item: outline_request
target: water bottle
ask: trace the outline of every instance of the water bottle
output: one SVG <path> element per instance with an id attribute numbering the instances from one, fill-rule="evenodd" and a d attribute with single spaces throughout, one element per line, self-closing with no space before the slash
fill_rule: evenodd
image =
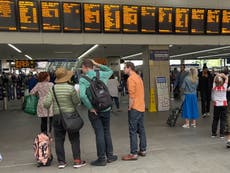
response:
<path id="1" fill-rule="evenodd" d="M 0 155 L 0 163 L 3 159 L 3 158 L 1 154 Z"/>

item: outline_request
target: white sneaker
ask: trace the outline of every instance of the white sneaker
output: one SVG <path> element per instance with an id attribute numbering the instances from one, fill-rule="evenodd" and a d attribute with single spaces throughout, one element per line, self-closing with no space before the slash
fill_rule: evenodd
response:
<path id="1" fill-rule="evenodd" d="M 181 127 L 186 128 L 190 128 L 189 125 L 185 124 Z"/>
<path id="2" fill-rule="evenodd" d="M 206 112 L 206 116 L 210 116 L 210 115 L 209 111 L 207 114 Z"/>
<path id="3" fill-rule="evenodd" d="M 191 124 L 191 127 L 196 128 L 196 124 Z"/>
<path id="4" fill-rule="evenodd" d="M 202 116 L 202 118 L 205 118 L 207 115 L 205 112 Z"/>

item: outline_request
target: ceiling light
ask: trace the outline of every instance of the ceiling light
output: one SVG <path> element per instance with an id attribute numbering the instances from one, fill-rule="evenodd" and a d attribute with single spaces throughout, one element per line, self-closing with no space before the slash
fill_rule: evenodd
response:
<path id="1" fill-rule="evenodd" d="M 32 58 L 28 55 L 26 55 L 24 56 L 31 60 L 34 59 Z"/>
<path id="2" fill-rule="evenodd" d="M 225 56 L 230 55 L 230 53 L 223 53 L 225 54 L 220 54 L 210 55 L 197 57 L 198 59 L 202 59 L 210 57 L 212 57 Z"/>
<path id="3" fill-rule="evenodd" d="M 140 53 L 138 53 L 126 56 L 125 56 L 120 59 L 127 59 L 133 57 L 139 56 L 143 54 L 142 52 Z"/>
<path id="4" fill-rule="evenodd" d="M 82 58 L 88 54 L 99 46 L 98 44 L 97 44 L 93 46 L 88 50 L 78 57 L 77 59 L 81 59 Z"/>
<path id="5" fill-rule="evenodd" d="M 20 53 L 22 53 L 22 51 L 18 49 L 18 48 L 11 44 L 8 44 L 8 46 L 9 46 L 15 50 Z"/>
<path id="6" fill-rule="evenodd" d="M 175 55 L 170 56 L 170 58 L 174 58 L 179 57 L 191 55 L 202 53 L 208 52 L 212 51 L 225 49 L 230 48 L 230 46 L 223 46 L 225 47 L 221 47 L 209 49 L 198 51 L 186 53 Z"/>
<path id="7" fill-rule="evenodd" d="M 70 54 L 74 52 L 67 51 L 69 52 L 66 51 L 58 51 L 53 53 L 60 54 Z"/>

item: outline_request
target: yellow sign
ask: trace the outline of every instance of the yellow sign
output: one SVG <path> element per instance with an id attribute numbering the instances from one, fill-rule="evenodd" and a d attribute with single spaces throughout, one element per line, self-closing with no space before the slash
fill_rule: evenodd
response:
<path id="1" fill-rule="evenodd" d="M 149 112 L 156 112 L 157 111 L 156 108 L 155 95 L 153 87 L 152 89 L 151 87 L 150 92 L 149 106 Z"/>

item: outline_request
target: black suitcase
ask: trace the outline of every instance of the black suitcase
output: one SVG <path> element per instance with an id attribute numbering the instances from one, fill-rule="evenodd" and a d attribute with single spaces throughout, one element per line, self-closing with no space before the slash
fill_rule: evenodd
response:
<path id="1" fill-rule="evenodd" d="M 177 120 L 180 115 L 182 111 L 183 102 L 182 105 L 179 107 L 175 107 L 177 108 L 172 109 L 171 114 L 170 112 L 169 116 L 167 120 L 167 124 L 171 127 L 175 127 Z"/>

